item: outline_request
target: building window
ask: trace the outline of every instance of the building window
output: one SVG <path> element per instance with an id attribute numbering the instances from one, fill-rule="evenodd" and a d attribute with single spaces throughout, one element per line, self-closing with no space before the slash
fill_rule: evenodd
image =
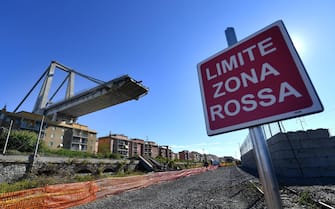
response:
<path id="1" fill-rule="evenodd" d="M 87 144 L 88 140 L 86 138 L 82 138 L 82 144 Z"/>
<path id="2" fill-rule="evenodd" d="M 78 136 L 79 137 L 80 136 L 80 132 L 82 131 L 74 129 L 73 130 L 73 136 Z"/>
<path id="3" fill-rule="evenodd" d="M 49 143 L 49 147 L 52 147 L 54 143 L 55 142 L 51 141 Z"/>
<path id="4" fill-rule="evenodd" d="M 79 149 L 79 144 L 72 144 L 71 149 L 71 150 L 75 150 L 78 151 Z"/>
<path id="5" fill-rule="evenodd" d="M 88 137 L 88 132 L 84 131 L 82 131 L 82 135 L 80 136 L 87 137 Z"/>
<path id="6" fill-rule="evenodd" d="M 73 137 L 72 142 L 73 143 L 79 144 L 80 142 L 80 138 L 78 137 Z"/>

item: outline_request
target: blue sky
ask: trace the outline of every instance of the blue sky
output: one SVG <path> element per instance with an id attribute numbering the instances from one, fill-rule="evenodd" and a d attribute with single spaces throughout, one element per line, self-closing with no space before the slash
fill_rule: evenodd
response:
<path id="1" fill-rule="evenodd" d="M 208 137 L 206 131 L 196 66 L 201 61 L 227 47 L 224 30 L 228 27 L 234 27 L 238 39 L 242 39 L 278 20 L 283 20 L 295 44 L 303 62 L 325 108 L 325 112 L 283 122 L 285 129 L 290 130 L 324 128 L 329 128 L 333 134 L 335 129 L 334 81 L 335 73 L 333 65 L 334 55 L 335 1 L 242 1 L 160 0 L 87 1 L 83 0 L 35 1 L 2 0 L 0 4 L 0 49 L 1 87 L 0 106 L 7 105 L 8 111 L 13 111 L 50 63 L 55 60 L 78 71 L 104 81 L 108 81 L 125 74 L 142 81 L 149 89 L 149 94 L 137 101 L 132 101 L 81 117 L 77 122 L 87 125 L 98 132 L 98 136 L 104 136 L 110 132 L 124 134 L 130 137 L 152 140 L 161 145 L 170 145 L 175 152 L 185 149 L 225 156 L 230 155 L 239 157 L 238 145 L 246 138 L 248 130 L 244 130 Z M 94 83 L 76 77 L 75 92 L 94 87 Z M 32 111 L 40 86 L 22 106 L 19 110 Z M 61 71 L 56 71 L 58 77 L 64 76 Z"/>

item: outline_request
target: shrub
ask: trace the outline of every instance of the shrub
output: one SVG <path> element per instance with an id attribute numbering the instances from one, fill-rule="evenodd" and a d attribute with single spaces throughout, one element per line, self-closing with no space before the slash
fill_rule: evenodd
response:
<path id="1" fill-rule="evenodd" d="M 48 155 L 54 155 L 67 157 L 72 158 L 82 158 L 97 157 L 94 154 L 86 152 L 81 151 L 77 151 L 61 148 L 63 149 L 55 149 L 57 150 L 49 149 L 45 149 L 43 150 L 43 154 Z"/>
<path id="2" fill-rule="evenodd" d="M 26 152 L 30 153 L 34 152 L 37 141 L 38 136 L 37 133 L 31 131 L 19 130 L 12 130 L 10 134 L 7 146 L 8 151 L 9 150 L 15 150 L 21 152 Z M 5 131 L 1 133 L 0 138 L 0 147 L 4 147 L 8 132 L 6 131 Z M 40 150 L 45 148 L 44 144 L 42 140 L 40 140 L 39 145 Z"/>
<path id="3" fill-rule="evenodd" d="M 314 202 L 311 196 L 311 193 L 308 191 L 304 191 L 300 193 L 299 196 L 299 200 L 298 200 L 301 205 L 307 205 L 313 207 L 314 207 Z"/>

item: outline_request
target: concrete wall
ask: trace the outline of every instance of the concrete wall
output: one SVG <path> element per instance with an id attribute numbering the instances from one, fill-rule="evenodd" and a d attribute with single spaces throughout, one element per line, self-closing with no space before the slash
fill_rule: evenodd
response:
<path id="1" fill-rule="evenodd" d="M 0 183 L 4 183 L 5 182 L 10 183 L 17 179 L 20 179 L 24 177 L 27 172 L 29 164 L 29 156 L 6 156 L 0 155 Z"/>
<path id="2" fill-rule="evenodd" d="M 82 159 L 74 158 L 52 157 L 38 157 L 32 165 L 32 159 L 27 156 L 19 156 L 7 155 L 5 156 L 0 156 L 0 183 L 6 182 L 10 183 L 14 182 L 23 178 L 27 175 L 33 175 L 40 176 L 38 175 L 59 176 L 71 176 L 82 173 L 95 175 L 116 173 L 117 172 L 132 171 L 136 169 L 139 162 L 138 160 L 123 160 L 101 159 Z"/>
<path id="3" fill-rule="evenodd" d="M 20 179 L 25 176 L 27 169 L 25 164 L 10 164 L 12 165 L 6 164 L 0 164 L 0 183 L 4 183 L 5 182 L 10 183 L 15 179 Z"/>
<path id="4" fill-rule="evenodd" d="M 293 179 L 297 180 L 313 182 L 317 181 L 321 182 L 330 181 L 335 181 L 335 137 L 330 137 L 327 129 L 318 129 L 316 130 L 301 131 L 284 133 L 279 133 L 272 137 L 267 142 L 268 146 L 276 174 L 279 180 L 288 182 Z M 252 150 L 241 156 L 242 166 L 255 171 L 257 169 L 253 151 Z"/>

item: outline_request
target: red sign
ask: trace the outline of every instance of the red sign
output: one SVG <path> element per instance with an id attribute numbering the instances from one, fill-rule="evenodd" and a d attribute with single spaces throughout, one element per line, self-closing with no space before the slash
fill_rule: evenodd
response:
<path id="1" fill-rule="evenodd" d="M 323 111 L 323 107 L 299 57 L 293 45 L 282 21 L 277 21 L 234 45 L 218 53 L 198 64 L 198 72 L 208 135 L 213 135 L 290 118 Z"/>

